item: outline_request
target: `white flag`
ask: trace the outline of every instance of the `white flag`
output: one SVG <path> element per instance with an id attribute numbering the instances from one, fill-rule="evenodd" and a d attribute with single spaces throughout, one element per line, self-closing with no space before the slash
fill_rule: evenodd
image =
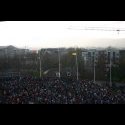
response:
<path id="1" fill-rule="evenodd" d="M 72 55 L 76 56 L 76 53 L 72 53 Z"/>
<path id="2" fill-rule="evenodd" d="M 42 74 L 46 75 L 49 71 L 50 70 L 47 70 Z"/>

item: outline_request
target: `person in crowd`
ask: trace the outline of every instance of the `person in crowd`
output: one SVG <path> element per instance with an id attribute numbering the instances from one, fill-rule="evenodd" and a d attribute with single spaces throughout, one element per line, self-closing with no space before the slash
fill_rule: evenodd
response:
<path id="1" fill-rule="evenodd" d="M 5 78 L 0 80 L 0 88 L 2 92 L 1 96 L 0 97 L 0 103 L 3 104 L 125 104 L 125 91 L 120 91 L 122 90 L 115 91 L 111 88 L 97 85 L 92 82 L 94 81 L 85 80 L 81 80 L 77 81 L 73 79 L 69 79 L 45 78 L 38 79 L 40 78 L 34 78 L 30 76 L 25 76 L 27 77 L 21 77 L 20 79 L 15 77 L 11 78 Z"/>

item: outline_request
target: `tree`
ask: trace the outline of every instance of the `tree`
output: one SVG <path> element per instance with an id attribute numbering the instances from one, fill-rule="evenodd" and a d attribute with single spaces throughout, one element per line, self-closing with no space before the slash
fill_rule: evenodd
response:
<path id="1" fill-rule="evenodd" d="M 106 79 L 105 80 L 105 75 L 106 71 L 105 73 L 106 66 L 105 63 L 106 65 L 105 60 L 106 60 L 104 56 L 105 55 L 100 54 L 99 56 L 98 54 L 98 60 L 96 64 L 96 80 L 105 81 Z"/>

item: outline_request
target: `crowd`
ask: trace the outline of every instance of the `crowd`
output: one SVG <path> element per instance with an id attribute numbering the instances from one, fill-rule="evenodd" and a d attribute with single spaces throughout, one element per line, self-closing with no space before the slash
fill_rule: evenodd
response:
<path id="1" fill-rule="evenodd" d="M 48 78 L 44 78 L 40 79 L 31 77 L 25 77 L 19 78 L 21 77 L 16 77 L 14 78 L 8 78 L 0 79 L 0 92 L 1 94 L 0 99 L 0 103 L 3 104 L 124 104 L 125 102 L 125 93 L 120 90 L 115 90 L 106 86 L 100 86 L 96 84 L 95 85 L 92 81 L 82 80 L 77 81 L 72 79 L 66 79 Z"/>

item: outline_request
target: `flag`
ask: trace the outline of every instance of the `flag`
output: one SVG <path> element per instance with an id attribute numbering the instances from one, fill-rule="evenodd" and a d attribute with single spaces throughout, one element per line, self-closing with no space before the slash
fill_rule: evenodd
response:
<path id="1" fill-rule="evenodd" d="M 50 70 L 47 70 L 42 74 L 46 75 L 49 71 Z"/>
<path id="2" fill-rule="evenodd" d="M 73 56 L 76 56 L 76 53 L 72 53 Z"/>

